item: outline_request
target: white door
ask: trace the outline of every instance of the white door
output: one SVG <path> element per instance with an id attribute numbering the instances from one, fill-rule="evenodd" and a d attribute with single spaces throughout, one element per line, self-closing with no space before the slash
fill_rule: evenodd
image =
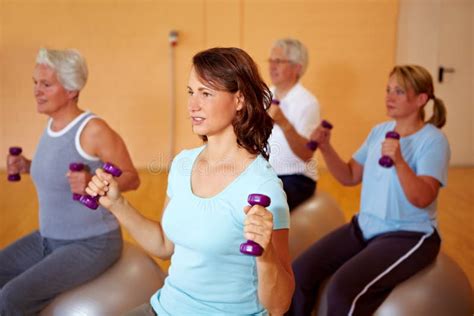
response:
<path id="1" fill-rule="evenodd" d="M 397 64 L 415 63 L 425 66 L 431 73 L 435 82 L 435 95 L 444 100 L 448 110 L 447 123 L 443 130 L 448 137 L 452 149 L 451 166 L 474 166 L 474 101 L 473 97 L 474 83 L 473 41 L 474 33 L 474 1 L 470 0 L 401 0 L 398 31 Z M 439 76 L 439 71 L 442 66 L 445 71 L 441 83 Z M 431 111 L 427 111 L 427 116 L 431 115 Z"/>

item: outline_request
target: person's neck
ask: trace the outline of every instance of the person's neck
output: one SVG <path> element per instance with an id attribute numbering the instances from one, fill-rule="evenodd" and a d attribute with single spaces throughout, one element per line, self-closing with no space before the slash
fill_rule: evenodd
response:
<path id="1" fill-rule="evenodd" d="M 203 153 L 203 157 L 210 165 L 233 164 L 252 158 L 250 153 L 242 147 L 238 145 L 235 136 L 231 139 L 222 137 L 212 137 L 208 138 L 206 149 Z"/>
<path id="2" fill-rule="evenodd" d="M 421 119 L 417 118 L 408 118 L 404 119 L 397 119 L 396 122 L 395 131 L 400 134 L 401 137 L 405 137 L 413 134 L 420 130 L 420 129 L 424 127 L 425 124 Z"/>
<path id="3" fill-rule="evenodd" d="M 59 108 L 61 109 L 49 115 L 52 119 L 51 128 L 54 131 L 60 131 L 65 127 L 78 116 L 84 111 L 79 109 L 76 103 L 70 103 L 66 106 Z"/>
<path id="4" fill-rule="evenodd" d="M 299 81 L 297 81 L 293 82 L 283 83 L 275 86 L 275 95 L 276 99 L 280 100 L 284 98 L 288 93 L 298 82 Z"/>

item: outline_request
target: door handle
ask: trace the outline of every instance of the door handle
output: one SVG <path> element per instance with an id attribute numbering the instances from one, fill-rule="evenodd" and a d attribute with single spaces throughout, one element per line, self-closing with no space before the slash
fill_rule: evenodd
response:
<path id="1" fill-rule="evenodd" d="M 456 69 L 447 67 L 439 66 L 438 71 L 438 82 L 441 83 L 443 82 L 445 72 L 446 73 L 454 73 Z"/>

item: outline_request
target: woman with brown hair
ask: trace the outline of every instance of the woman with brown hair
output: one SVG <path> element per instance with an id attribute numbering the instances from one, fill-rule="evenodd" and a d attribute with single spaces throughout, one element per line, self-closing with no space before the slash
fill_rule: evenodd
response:
<path id="1" fill-rule="evenodd" d="M 188 106 L 193 132 L 204 140 L 204 146 L 183 151 L 174 158 L 169 174 L 167 193 L 162 223 L 146 219 L 126 201 L 117 188 L 113 178 L 99 170 L 90 183 L 87 192 L 92 195 L 101 194 L 100 203 L 112 212 L 146 250 L 163 259 L 171 258 L 169 274 L 162 289 L 152 296 L 150 303 L 131 311 L 128 315 L 228 315 L 232 314 L 249 315 L 281 315 L 288 309 L 294 287 L 288 245 L 289 211 L 281 182 L 268 163 L 268 146 L 267 141 L 273 126 L 271 117 L 266 113 L 271 101 L 271 93 L 261 78 L 255 63 L 247 53 L 237 48 L 213 48 L 194 55 L 187 89 L 189 95 Z M 239 252 L 239 246 L 247 238 L 264 248 L 260 257 L 246 256 Z M 264 194 L 272 199 L 268 208 L 260 205 L 248 206 L 247 197 L 253 193 Z"/>

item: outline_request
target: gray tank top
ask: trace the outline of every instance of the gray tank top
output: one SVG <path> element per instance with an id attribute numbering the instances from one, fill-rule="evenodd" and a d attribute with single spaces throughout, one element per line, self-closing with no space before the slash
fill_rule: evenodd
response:
<path id="1" fill-rule="evenodd" d="M 40 140 L 33 158 L 30 172 L 37 191 L 39 203 L 39 216 L 40 232 L 43 237 L 66 240 L 81 239 L 103 234 L 118 228 L 118 223 L 114 215 L 102 207 L 92 210 L 72 199 L 72 193 L 66 176 L 71 162 L 83 162 L 92 173 L 104 163 L 99 158 L 88 155 L 82 148 L 80 144 L 80 135 L 87 122 L 97 116 L 85 111 L 59 132 L 51 131 L 51 120 L 50 120 Z"/>

